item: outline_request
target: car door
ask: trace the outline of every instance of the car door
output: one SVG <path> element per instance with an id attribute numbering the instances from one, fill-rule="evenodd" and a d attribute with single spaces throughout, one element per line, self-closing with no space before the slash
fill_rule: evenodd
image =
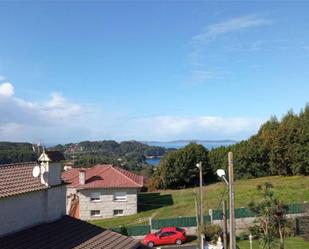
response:
<path id="1" fill-rule="evenodd" d="M 168 232 L 168 234 L 166 238 L 166 240 L 168 244 L 175 244 L 176 238 L 177 240 L 177 235 L 176 233 L 171 231 L 172 232 Z"/>
<path id="2" fill-rule="evenodd" d="M 169 239 L 169 232 L 164 232 L 159 235 L 159 239 L 157 244 L 161 245 L 168 244 L 170 243 L 168 243 Z"/>

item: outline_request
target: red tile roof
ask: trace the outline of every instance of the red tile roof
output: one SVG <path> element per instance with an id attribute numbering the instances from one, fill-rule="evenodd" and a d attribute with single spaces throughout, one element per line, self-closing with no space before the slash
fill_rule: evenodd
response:
<path id="1" fill-rule="evenodd" d="M 62 177 L 64 181 L 69 182 L 71 187 L 82 188 L 141 188 L 143 185 L 143 176 L 137 175 L 133 173 L 115 166 L 109 165 L 97 165 L 93 167 L 85 169 L 85 184 L 79 184 L 79 170 L 81 169 L 76 168 L 66 171 L 62 173 Z"/>
<path id="2" fill-rule="evenodd" d="M 48 187 L 41 183 L 40 178 L 32 176 L 32 171 L 34 167 L 39 165 L 35 162 L 28 162 L 24 163 L 18 163 L 12 164 L 0 165 L 0 198 L 35 191 L 42 190 L 48 188 Z"/>
<path id="3" fill-rule="evenodd" d="M 117 233 L 68 216 L 66 216 L 54 222 L 38 225 L 4 237 L 0 238 L 0 248 L 3 249 L 77 249 L 134 249 L 145 248 L 137 240 Z"/>

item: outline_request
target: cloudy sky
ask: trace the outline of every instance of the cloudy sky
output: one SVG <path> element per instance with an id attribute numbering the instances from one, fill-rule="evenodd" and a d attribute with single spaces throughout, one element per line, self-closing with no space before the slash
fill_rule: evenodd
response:
<path id="1" fill-rule="evenodd" d="M 89 140 L 115 139 L 158 140 L 165 141 L 179 139 L 245 139 L 256 132 L 261 123 L 273 115 L 280 117 L 291 108 L 297 112 L 309 101 L 309 1 L 154 1 L 149 2 L 137 1 L 61 1 L 53 2 L 40 0 L 20 2 L 0 1 L 0 140 L 34 142 L 41 139 L 48 143 L 62 143 Z"/>

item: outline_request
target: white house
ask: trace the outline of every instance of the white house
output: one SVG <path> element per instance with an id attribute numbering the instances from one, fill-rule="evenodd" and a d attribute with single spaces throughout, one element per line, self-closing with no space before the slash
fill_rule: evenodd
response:
<path id="1" fill-rule="evenodd" d="M 66 213 L 65 206 L 66 187 L 61 178 L 62 165 L 61 161 L 65 159 L 62 154 L 58 152 L 46 152 L 41 155 L 40 159 L 40 163 L 35 162 L 0 165 L 0 236 L 10 233 L 38 224 L 45 222 L 50 222 L 59 219 Z M 35 167 L 38 171 L 38 175 L 33 176 L 33 170 Z"/>
<path id="2" fill-rule="evenodd" d="M 67 214 L 85 220 L 99 219 L 120 216 L 129 215 L 137 213 L 137 196 L 143 185 L 144 178 L 143 177 L 115 166 L 109 165 L 98 165 L 87 169 L 80 169 L 74 168 L 70 170 L 63 172 L 62 176 L 65 181 L 69 183 L 67 190 Z"/>

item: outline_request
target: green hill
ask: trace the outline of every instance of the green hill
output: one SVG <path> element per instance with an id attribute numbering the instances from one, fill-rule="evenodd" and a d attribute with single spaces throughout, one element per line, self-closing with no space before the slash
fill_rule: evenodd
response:
<path id="1" fill-rule="evenodd" d="M 95 221 L 92 223 L 105 227 L 114 227 L 122 225 L 147 224 L 149 216 L 156 219 L 163 218 L 168 218 L 182 216 L 195 216 L 194 191 L 198 191 L 198 188 L 188 188 L 190 189 L 176 190 L 169 190 L 153 193 L 142 193 L 139 197 L 139 213 L 134 215 L 124 217 L 120 217 Z M 309 200 L 309 176 L 292 176 L 290 177 L 275 176 L 271 177 L 265 177 L 247 180 L 239 180 L 235 182 L 235 207 L 246 207 L 251 200 L 257 200 L 260 198 L 256 190 L 256 186 L 265 182 L 271 182 L 274 187 L 274 191 L 276 195 L 286 202 L 286 204 L 293 203 L 302 203 Z M 204 195 L 204 202 L 205 214 L 207 214 L 209 208 L 216 209 L 218 208 L 223 195 L 226 190 L 224 183 L 217 183 L 203 187 Z"/>

